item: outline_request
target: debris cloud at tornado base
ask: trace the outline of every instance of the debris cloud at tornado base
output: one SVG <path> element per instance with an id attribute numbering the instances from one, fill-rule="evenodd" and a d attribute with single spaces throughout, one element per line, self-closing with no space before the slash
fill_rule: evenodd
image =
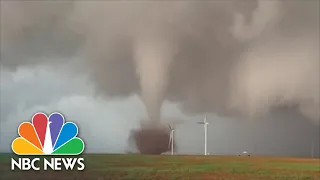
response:
<path id="1" fill-rule="evenodd" d="M 2 17 L 1 22 L 1 62 L 3 66 L 14 67 L 36 63 L 35 58 L 26 58 L 20 61 L 14 56 L 39 56 L 41 51 L 53 56 L 82 56 L 99 92 L 111 97 L 125 97 L 139 93 L 146 107 L 150 121 L 158 123 L 161 119 L 161 106 L 164 100 L 180 103 L 182 110 L 187 113 L 213 112 L 223 116 L 250 117 L 260 116 L 279 107 L 287 106 L 294 107 L 304 115 L 318 123 L 319 115 L 319 1 L 275 1 L 253 0 L 251 1 L 199 2 L 191 1 L 161 2 L 157 1 L 143 2 L 54 2 L 1 2 Z"/>

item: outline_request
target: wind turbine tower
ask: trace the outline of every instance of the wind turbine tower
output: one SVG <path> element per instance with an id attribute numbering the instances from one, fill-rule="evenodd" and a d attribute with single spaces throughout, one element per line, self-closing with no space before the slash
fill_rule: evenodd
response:
<path id="1" fill-rule="evenodd" d="M 207 116 L 206 114 L 203 122 L 198 122 L 198 124 L 203 124 L 204 126 L 204 155 L 207 155 L 207 136 L 208 132 L 207 134 L 207 128 L 209 123 L 207 121 Z"/>
<path id="2" fill-rule="evenodd" d="M 312 141 L 311 148 L 311 156 L 314 160 L 315 156 L 314 153 L 315 155 L 314 147 L 315 149 L 315 145 L 314 141 Z"/>
<path id="3" fill-rule="evenodd" d="M 168 125 L 170 130 L 170 137 L 168 146 L 170 146 L 167 148 L 170 148 L 171 145 L 171 155 L 174 155 L 174 133 L 175 129 L 172 127 L 174 126 Z"/>

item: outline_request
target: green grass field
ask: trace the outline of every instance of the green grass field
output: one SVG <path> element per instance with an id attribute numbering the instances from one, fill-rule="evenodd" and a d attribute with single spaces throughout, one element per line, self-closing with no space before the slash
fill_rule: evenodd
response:
<path id="1" fill-rule="evenodd" d="M 269 157 L 262 157 L 214 156 L 169 156 L 163 155 L 159 156 L 137 155 L 110 155 L 106 154 L 100 155 L 83 155 L 86 167 L 84 171 L 10 171 L 10 155 L 1 154 L 0 157 L 0 179 L 3 180 L 54 180 L 138 180 L 215 180 L 320 180 L 320 159 L 279 158 Z"/>

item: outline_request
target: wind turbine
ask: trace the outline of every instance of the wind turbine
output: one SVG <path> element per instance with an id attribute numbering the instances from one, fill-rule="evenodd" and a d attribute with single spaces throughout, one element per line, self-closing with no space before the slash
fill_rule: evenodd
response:
<path id="1" fill-rule="evenodd" d="M 312 141 L 311 148 L 311 156 L 314 160 L 315 156 L 314 157 L 315 152 L 314 150 L 315 146 L 314 141 Z"/>
<path id="2" fill-rule="evenodd" d="M 196 122 L 199 124 L 203 124 L 204 126 L 204 142 L 205 140 L 204 145 L 204 155 L 207 155 L 207 128 L 209 123 L 207 121 L 207 116 L 206 114 L 203 122 Z"/>
<path id="3" fill-rule="evenodd" d="M 170 130 L 170 137 L 168 147 L 169 149 L 171 145 L 171 155 L 175 154 L 174 153 L 174 132 L 175 130 L 169 123 L 168 126 Z"/>

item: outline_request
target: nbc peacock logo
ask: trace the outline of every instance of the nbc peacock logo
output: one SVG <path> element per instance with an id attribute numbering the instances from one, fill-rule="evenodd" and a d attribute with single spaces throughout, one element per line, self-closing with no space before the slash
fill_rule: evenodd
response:
<path id="1" fill-rule="evenodd" d="M 20 137 L 18 137 L 13 141 L 11 146 L 14 153 L 18 155 L 30 155 L 34 156 L 43 155 L 58 156 L 56 155 L 65 156 L 69 156 L 80 155 L 84 150 L 84 144 L 83 140 L 77 137 L 78 133 L 78 129 L 77 125 L 73 122 L 65 122 L 65 118 L 61 113 L 55 112 L 48 116 L 45 113 L 39 112 L 33 115 L 31 122 L 25 122 L 21 123 L 18 129 L 18 133 Z M 68 169 L 69 165 L 73 167 L 77 162 L 84 169 L 83 158 L 51 158 L 51 162 L 44 158 L 44 169 L 47 171 L 48 167 L 55 170 L 59 170 L 55 164 L 57 163 L 61 163 Z M 40 170 L 40 167 L 36 167 L 36 162 L 41 160 L 39 158 L 35 158 L 31 161 L 30 158 L 19 158 L 18 162 L 12 159 L 12 171 L 16 165 L 19 169 L 26 170 L 33 169 Z"/>

